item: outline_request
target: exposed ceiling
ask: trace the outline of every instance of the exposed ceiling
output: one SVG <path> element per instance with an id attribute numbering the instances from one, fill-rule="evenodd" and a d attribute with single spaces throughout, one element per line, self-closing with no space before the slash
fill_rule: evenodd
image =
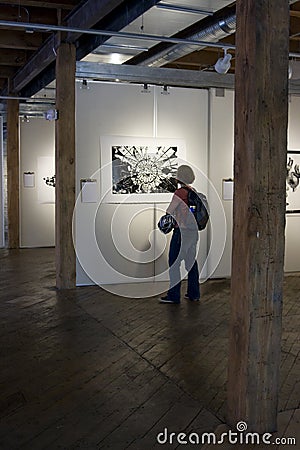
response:
<path id="1" fill-rule="evenodd" d="M 227 47 L 232 56 L 230 72 L 234 73 L 235 19 L 235 2 L 222 0 L 49 0 L 5 0 L 0 3 L 0 92 L 3 105 L 7 96 L 30 97 L 39 92 L 54 80 L 56 50 L 62 40 L 76 44 L 78 61 L 123 64 L 157 67 L 162 67 L 211 72 L 215 73 L 214 64 L 224 53 L 223 47 Z M 296 62 L 300 61 L 300 1 L 290 1 L 290 59 Z M 54 99 L 55 93 L 52 89 L 44 91 L 44 97 Z M 201 45 L 191 45 L 191 41 L 202 41 Z M 94 30 L 92 35 L 87 30 Z"/>

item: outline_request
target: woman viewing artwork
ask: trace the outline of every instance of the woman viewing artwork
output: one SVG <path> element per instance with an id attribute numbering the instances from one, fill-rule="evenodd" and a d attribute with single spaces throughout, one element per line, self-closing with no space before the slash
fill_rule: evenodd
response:
<path id="1" fill-rule="evenodd" d="M 191 185 L 195 181 L 195 176 L 191 167 L 187 165 L 182 165 L 177 168 L 176 179 L 180 186 L 174 193 L 170 204 L 167 209 L 167 213 L 173 216 L 176 221 L 170 244 L 168 261 L 169 265 L 169 274 L 170 282 L 169 289 L 166 295 L 160 298 L 160 303 L 176 304 L 180 304 L 181 296 L 181 280 L 180 265 L 183 260 L 188 274 L 188 284 L 185 298 L 191 301 L 199 301 L 200 297 L 199 274 L 198 266 L 196 258 L 197 254 L 197 244 L 199 235 L 196 220 L 189 220 L 191 213 L 188 202 L 188 194 L 190 189 L 193 189 Z"/>

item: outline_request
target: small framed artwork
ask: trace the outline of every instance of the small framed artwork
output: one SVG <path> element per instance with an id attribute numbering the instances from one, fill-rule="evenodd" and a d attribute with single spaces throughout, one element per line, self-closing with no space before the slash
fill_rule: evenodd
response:
<path id="1" fill-rule="evenodd" d="M 287 163 L 286 186 L 286 214 L 300 214 L 300 150 L 288 150 L 287 153 Z"/>
<path id="2" fill-rule="evenodd" d="M 23 175 L 23 183 L 24 187 L 29 188 L 34 188 L 35 186 L 35 173 L 33 172 L 24 172 Z"/>
<path id="3" fill-rule="evenodd" d="M 230 179 L 223 179 L 222 182 L 222 199 L 225 200 L 233 200 L 234 184 L 233 179 L 229 178 Z"/>
<path id="4" fill-rule="evenodd" d="M 82 179 L 80 180 L 81 188 L 81 202 L 84 203 L 97 203 L 98 201 L 98 197 L 97 180 L 95 179 Z"/>

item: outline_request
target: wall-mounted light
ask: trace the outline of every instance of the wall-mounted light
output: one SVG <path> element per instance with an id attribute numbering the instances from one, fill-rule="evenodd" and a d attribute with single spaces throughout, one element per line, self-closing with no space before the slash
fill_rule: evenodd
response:
<path id="1" fill-rule="evenodd" d="M 215 69 L 217 73 L 222 74 L 226 74 L 230 68 L 231 66 L 231 61 L 232 55 L 228 53 L 226 48 L 224 48 L 224 57 L 219 58 L 214 66 Z"/>

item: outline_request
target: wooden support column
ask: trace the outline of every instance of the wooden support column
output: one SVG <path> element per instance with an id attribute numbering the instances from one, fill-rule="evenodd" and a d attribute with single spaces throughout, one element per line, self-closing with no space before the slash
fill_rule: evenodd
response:
<path id="1" fill-rule="evenodd" d="M 8 100 L 7 105 L 7 196 L 8 202 L 7 206 L 8 210 L 8 247 L 11 249 L 19 248 L 19 100 Z"/>
<path id="2" fill-rule="evenodd" d="M 288 109 L 288 65 L 289 1 L 278 0 L 274 8 L 274 0 L 237 0 L 237 17 L 235 91 L 235 149 L 234 178 L 235 184 L 233 224 L 232 286 L 228 394 L 228 422 L 233 428 L 239 420 L 247 422 L 249 430 L 261 433 L 276 431 L 277 407 L 278 403 L 281 332 L 283 270 L 284 259 L 285 191 Z"/>
<path id="3" fill-rule="evenodd" d="M 72 235 L 72 224 L 73 212 L 75 204 L 75 75 L 76 59 L 75 46 L 72 44 L 62 43 L 57 50 L 56 73 L 56 104 L 58 111 L 58 119 L 56 122 L 56 149 L 55 153 L 56 165 L 56 285 L 58 289 L 68 289 L 76 287 L 76 261 Z"/>

